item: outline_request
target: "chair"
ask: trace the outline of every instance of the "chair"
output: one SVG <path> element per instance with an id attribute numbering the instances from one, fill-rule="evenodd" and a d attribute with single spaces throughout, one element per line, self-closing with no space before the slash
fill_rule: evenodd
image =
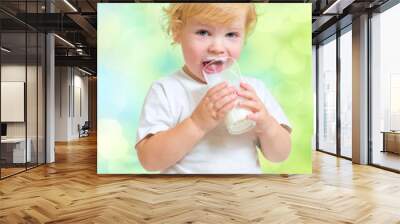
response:
<path id="1" fill-rule="evenodd" d="M 89 135 L 89 131 L 90 127 L 89 121 L 85 121 L 85 122 L 80 128 L 80 125 L 78 124 L 79 138 L 82 137 L 87 137 Z"/>

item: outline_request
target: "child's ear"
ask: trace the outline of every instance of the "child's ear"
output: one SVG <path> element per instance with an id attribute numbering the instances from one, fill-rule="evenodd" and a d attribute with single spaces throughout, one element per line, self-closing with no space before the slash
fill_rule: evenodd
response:
<path id="1" fill-rule="evenodd" d="M 174 43 L 176 43 L 180 44 L 181 40 L 180 36 L 177 32 L 175 35 L 174 33 L 173 39 Z"/>

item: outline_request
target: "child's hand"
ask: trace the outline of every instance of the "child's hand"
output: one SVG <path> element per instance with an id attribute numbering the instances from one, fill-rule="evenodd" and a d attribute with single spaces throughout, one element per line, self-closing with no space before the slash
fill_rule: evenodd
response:
<path id="1" fill-rule="evenodd" d="M 238 91 L 238 95 L 242 98 L 239 103 L 239 107 L 245 108 L 254 113 L 252 113 L 247 116 L 247 118 L 256 122 L 256 126 L 255 130 L 256 134 L 264 133 L 266 129 L 267 131 L 268 124 L 271 120 L 272 117 L 267 110 L 264 105 L 262 101 L 260 100 L 255 91 L 249 84 L 242 82 L 240 84 L 241 89 L 242 90 Z"/>
<path id="2" fill-rule="evenodd" d="M 230 110 L 235 106 L 235 102 L 237 98 L 237 92 L 234 87 L 230 87 L 225 81 L 209 89 L 192 114 L 191 117 L 197 127 L 201 129 L 205 134 L 217 126 L 221 120 L 225 117 L 226 113 Z"/>

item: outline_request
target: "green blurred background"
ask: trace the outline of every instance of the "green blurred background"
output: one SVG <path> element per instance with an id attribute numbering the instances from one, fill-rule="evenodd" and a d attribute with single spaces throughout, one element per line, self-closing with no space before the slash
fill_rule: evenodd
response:
<path id="1" fill-rule="evenodd" d="M 162 9 L 168 5 L 163 3 L 100 3 L 98 7 L 98 59 L 98 88 L 97 173 L 102 174 L 138 174 L 149 173 L 141 167 L 134 148 L 136 137 L 136 131 L 143 101 L 152 82 L 179 69 L 184 64 L 179 45 L 171 45 L 172 40 L 166 33 L 164 28 L 166 21 Z M 255 77 L 263 81 L 281 105 L 287 116 L 292 126 L 292 152 L 287 160 L 281 163 L 272 163 L 261 157 L 260 161 L 264 173 L 274 173 L 299 174 L 312 172 L 312 163 L 311 144 L 313 132 L 313 102 L 311 64 L 311 4 L 295 4 L 257 3 L 256 8 L 258 16 L 258 21 L 254 31 L 247 40 L 240 59 L 239 64 L 243 75 Z"/>

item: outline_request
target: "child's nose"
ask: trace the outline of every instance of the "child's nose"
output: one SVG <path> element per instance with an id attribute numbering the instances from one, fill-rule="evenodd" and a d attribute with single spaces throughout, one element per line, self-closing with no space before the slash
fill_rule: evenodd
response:
<path id="1" fill-rule="evenodd" d="M 220 55 L 225 53 L 225 47 L 223 43 L 223 41 L 222 41 L 217 38 L 212 41 L 212 42 L 209 46 L 208 51 L 209 49 L 209 53 L 217 55 Z"/>

